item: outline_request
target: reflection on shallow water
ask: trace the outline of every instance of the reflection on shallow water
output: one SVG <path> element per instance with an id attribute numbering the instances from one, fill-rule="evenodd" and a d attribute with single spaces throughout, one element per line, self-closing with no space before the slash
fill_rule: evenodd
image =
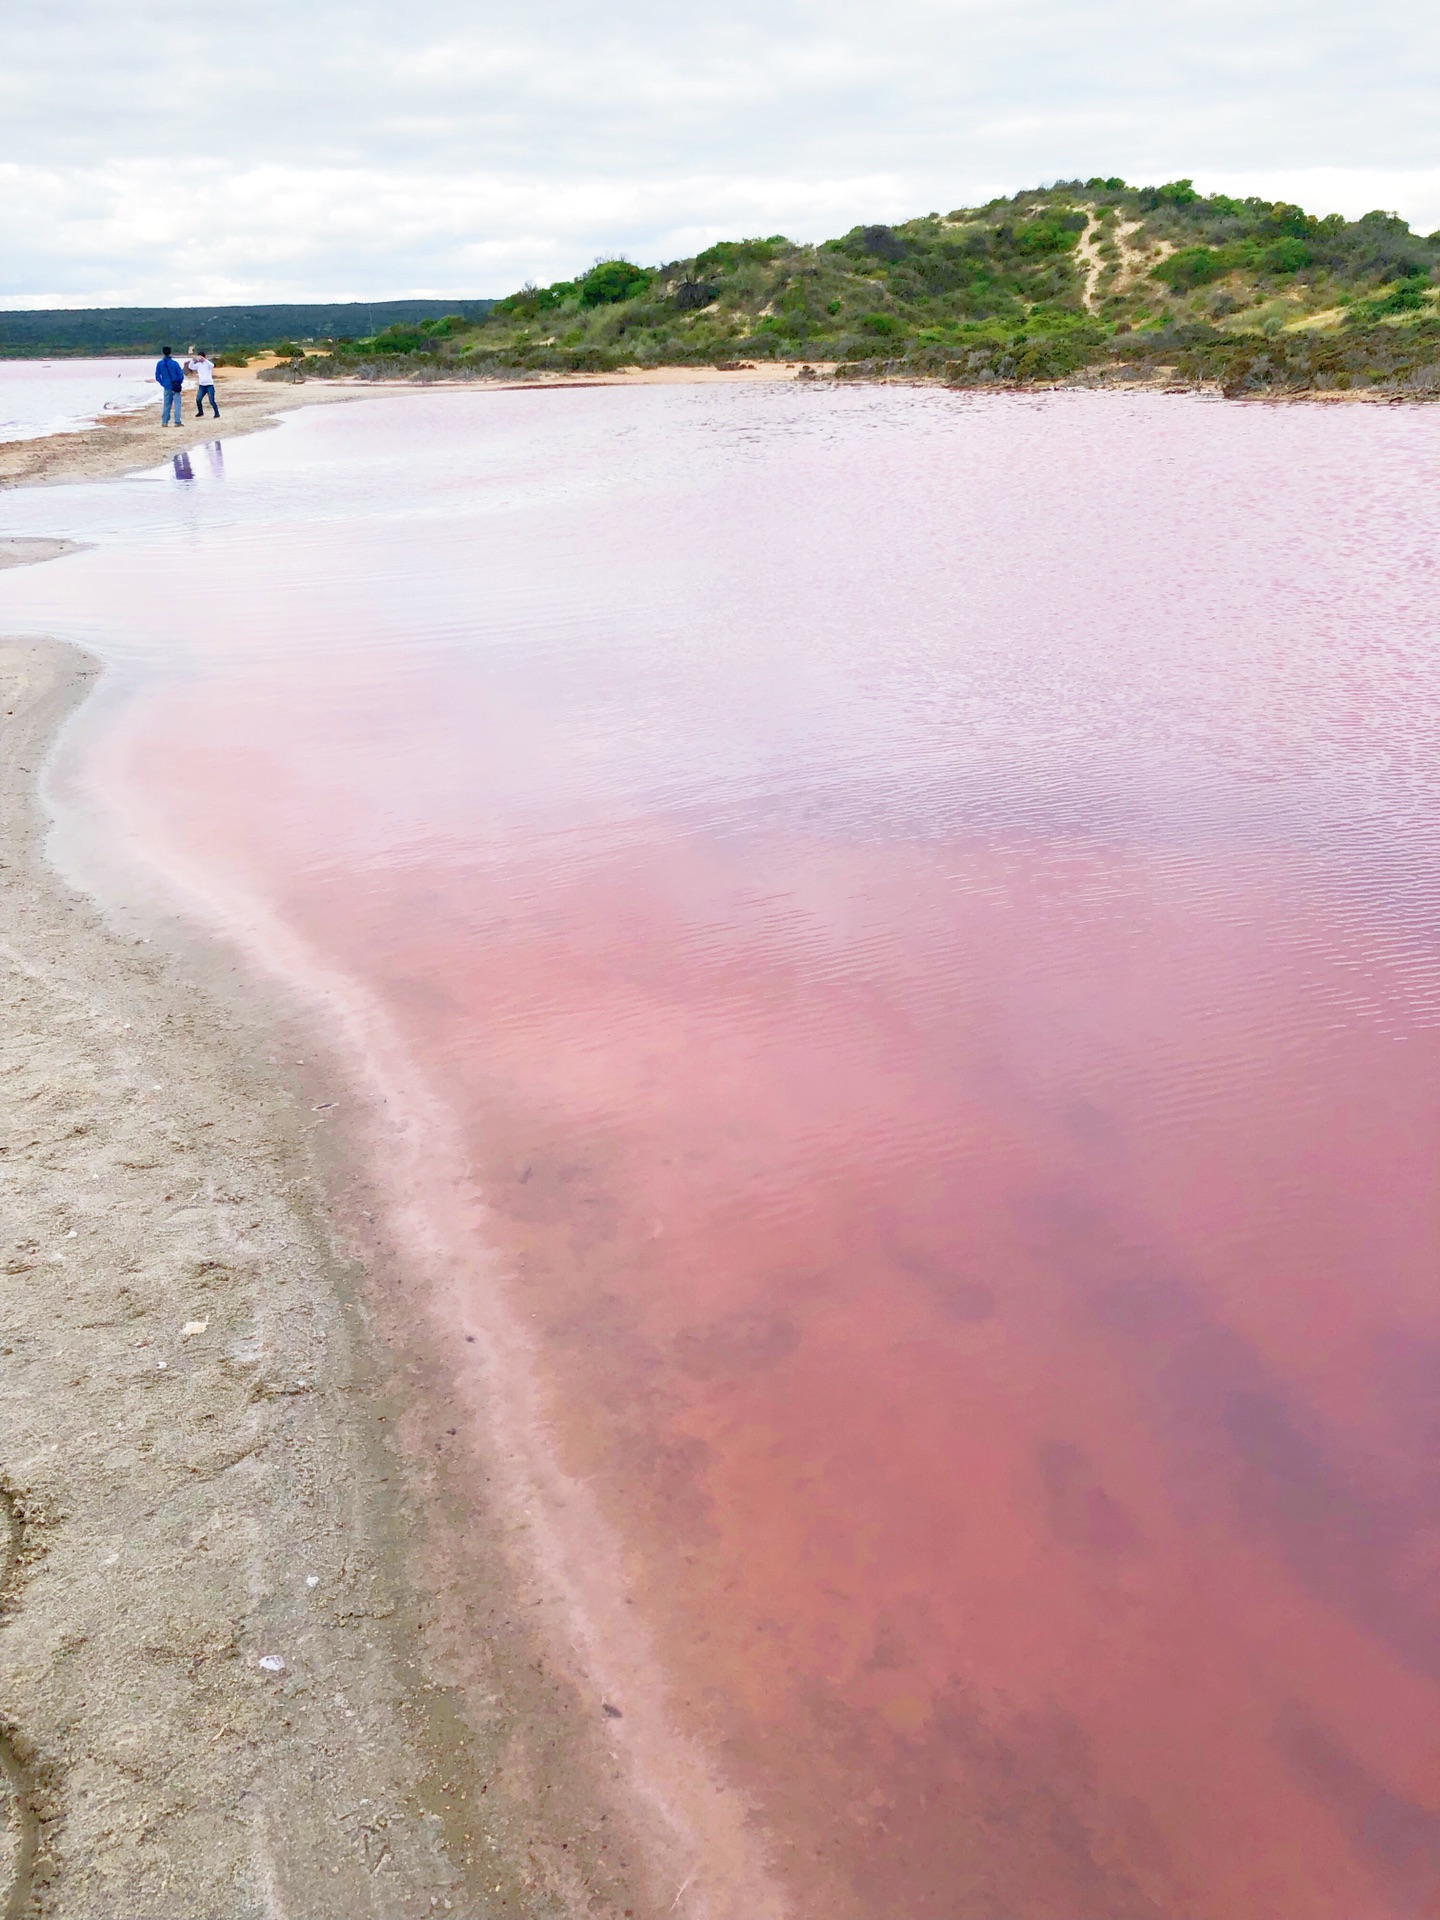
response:
<path id="1" fill-rule="evenodd" d="M 204 443 L 200 450 L 204 454 L 209 476 L 215 480 L 224 481 L 225 475 L 223 445 L 219 440 Z M 183 482 L 194 482 L 198 477 L 191 459 L 191 450 L 183 449 L 172 456 L 172 468 L 175 478 Z"/>
<path id="2" fill-rule="evenodd" d="M 839 1917 L 1417 1915 L 1440 1898 L 1437 1184 L 1437 721 L 1433 424 L 1422 411 L 1288 412 L 1078 396 L 1046 402 L 724 390 L 446 397 L 331 409 L 229 447 L 225 490 L 187 489 L 168 532 L 202 559 L 211 591 L 198 622 L 131 532 L 155 513 L 141 492 L 47 509 L 107 517 L 102 550 L 0 585 L 0 618 L 46 602 L 123 670 L 114 752 L 180 848 L 280 914 L 385 1003 L 461 1124 L 543 1360 L 565 1464 L 600 1493 L 670 1673 L 677 1711 L 749 1792 L 798 1913 Z"/>

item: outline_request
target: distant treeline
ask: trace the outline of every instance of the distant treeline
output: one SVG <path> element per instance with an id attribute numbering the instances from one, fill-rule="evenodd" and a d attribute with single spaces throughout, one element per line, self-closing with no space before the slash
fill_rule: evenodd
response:
<path id="1" fill-rule="evenodd" d="M 148 354 L 167 344 L 180 349 L 196 343 L 217 351 L 263 348 L 296 339 L 338 341 L 368 336 L 397 325 L 413 325 L 454 313 L 473 323 L 483 320 L 496 304 L 490 300 L 410 299 L 372 302 L 193 307 L 110 308 L 0 312 L 0 358 L 45 358 L 92 355 Z"/>

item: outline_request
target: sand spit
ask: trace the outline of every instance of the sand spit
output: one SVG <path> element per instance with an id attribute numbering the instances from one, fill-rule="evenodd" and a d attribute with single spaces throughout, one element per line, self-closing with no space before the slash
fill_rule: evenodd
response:
<path id="1" fill-rule="evenodd" d="M 38 536 L 0 537 L 0 570 L 63 557 L 69 553 L 83 550 L 83 544 L 62 538 L 49 538 Z"/>
<path id="2" fill-rule="evenodd" d="M 48 641 L 0 643 L 5 748 L 0 788 L 0 939 L 6 1004 L 0 1066 L 7 1204 L 0 1277 L 0 1907 L 5 1920 L 198 1920 L 199 1916 L 350 1920 L 369 1915 L 645 1916 L 661 1909 L 634 1891 L 640 1876 L 613 1805 L 601 1730 L 566 1681 L 552 1674 L 502 1558 L 500 1525 L 474 1539 L 476 1502 L 418 1411 L 440 1379 L 375 1251 L 342 1244 L 321 1198 L 326 1113 L 288 1053 L 317 1064 L 312 1034 L 228 981 L 233 957 L 217 947 L 207 963 L 110 930 L 44 863 L 36 778 L 54 731 L 94 682 L 94 663 Z M 467 1535 L 464 1593 L 423 1591 L 409 1570 L 443 1559 L 447 1527 Z M 469 1688 L 455 1684 L 454 1651 L 463 1644 Z M 355 1217 L 368 1217 L 352 1171 Z"/>
<path id="3" fill-rule="evenodd" d="M 0 444 L 0 487 L 114 478 L 141 468 L 158 466 L 175 453 L 217 438 L 227 438 L 272 426 L 280 413 L 317 399 L 353 397 L 353 388 L 338 388 L 328 393 L 257 380 L 249 371 L 222 370 L 217 384 L 221 419 L 194 420 L 192 394 L 186 391 L 184 425 L 162 427 L 160 401 L 141 412 L 104 415 L 92 430 Z M 0 565 L 4 565 L 3 546 L 0 542 Z"/>

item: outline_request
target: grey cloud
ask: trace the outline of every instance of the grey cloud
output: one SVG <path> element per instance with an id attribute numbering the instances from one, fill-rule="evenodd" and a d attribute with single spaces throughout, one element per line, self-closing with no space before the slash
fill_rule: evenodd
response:
<path id="1" fill-rule="evenodd" d="M 0 62 L 0 291 L 11 306 L 37 296 L 135 298 L 497 292 L 581 267 L 602 251 L 668 258 L 720 233 L 760 229 L 813 238 L 860 220 L 949 207 L 1046 178 L 1113 171 L 1327 199 L 1350 213 L 1393 204 L 1419 225 L 1440 224 L 1440 162 L 1434 135 L 1440 28 L 1434 8 L 1393 0 L 1364 12 L 1336 5 L 1224 4 L 1165 9 L 1131 0 L 1094 4 L 799 4 L 666 5 L 624 0 L 603 8 L 550 0 L 523 9 L 432 0 L 382 5 L 376 0 L 252 0 L 242 15 L 179 12 L 142 0 L 24 0 Z"/>

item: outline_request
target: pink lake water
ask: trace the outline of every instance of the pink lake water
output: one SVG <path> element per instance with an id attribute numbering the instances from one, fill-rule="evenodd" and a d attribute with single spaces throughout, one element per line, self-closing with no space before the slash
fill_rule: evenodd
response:
<path id="1" fill-rule="evenodd" d="M 0 627 L 73 636 L 112 667 L 83 739 L 99 822 L 276 928 L 378 1009 L 458 1139 L 484 1215 L 454 1214 L 455 1310 L 523 1325 L 558 1467 L 593 1498 L 667 1687 L 667 1714 L 742 1799 L 782 1905 L 806 1920 L 1406 1920 L 1440 1912 L 1440 495 L 1439 416 L 1418 408 L 1246 408 L 1182 397 L 987 397 L 732 387 L 408 396 L 316 410 L 133 483 L 6 497 L 7 530 L 90 538 L 94 551 L 0 579 Z M 706 1912 L 726 1905 L 702 1859 Z"/>
<path id="2" fill-rule="evenodd" d="M 54 361 L 0 360 L 0 444 L 55 434 L 85 431 L 105 413 L 138 411 L 155 401 L 154 361 L 131 359 L 63 359 Z"/>

